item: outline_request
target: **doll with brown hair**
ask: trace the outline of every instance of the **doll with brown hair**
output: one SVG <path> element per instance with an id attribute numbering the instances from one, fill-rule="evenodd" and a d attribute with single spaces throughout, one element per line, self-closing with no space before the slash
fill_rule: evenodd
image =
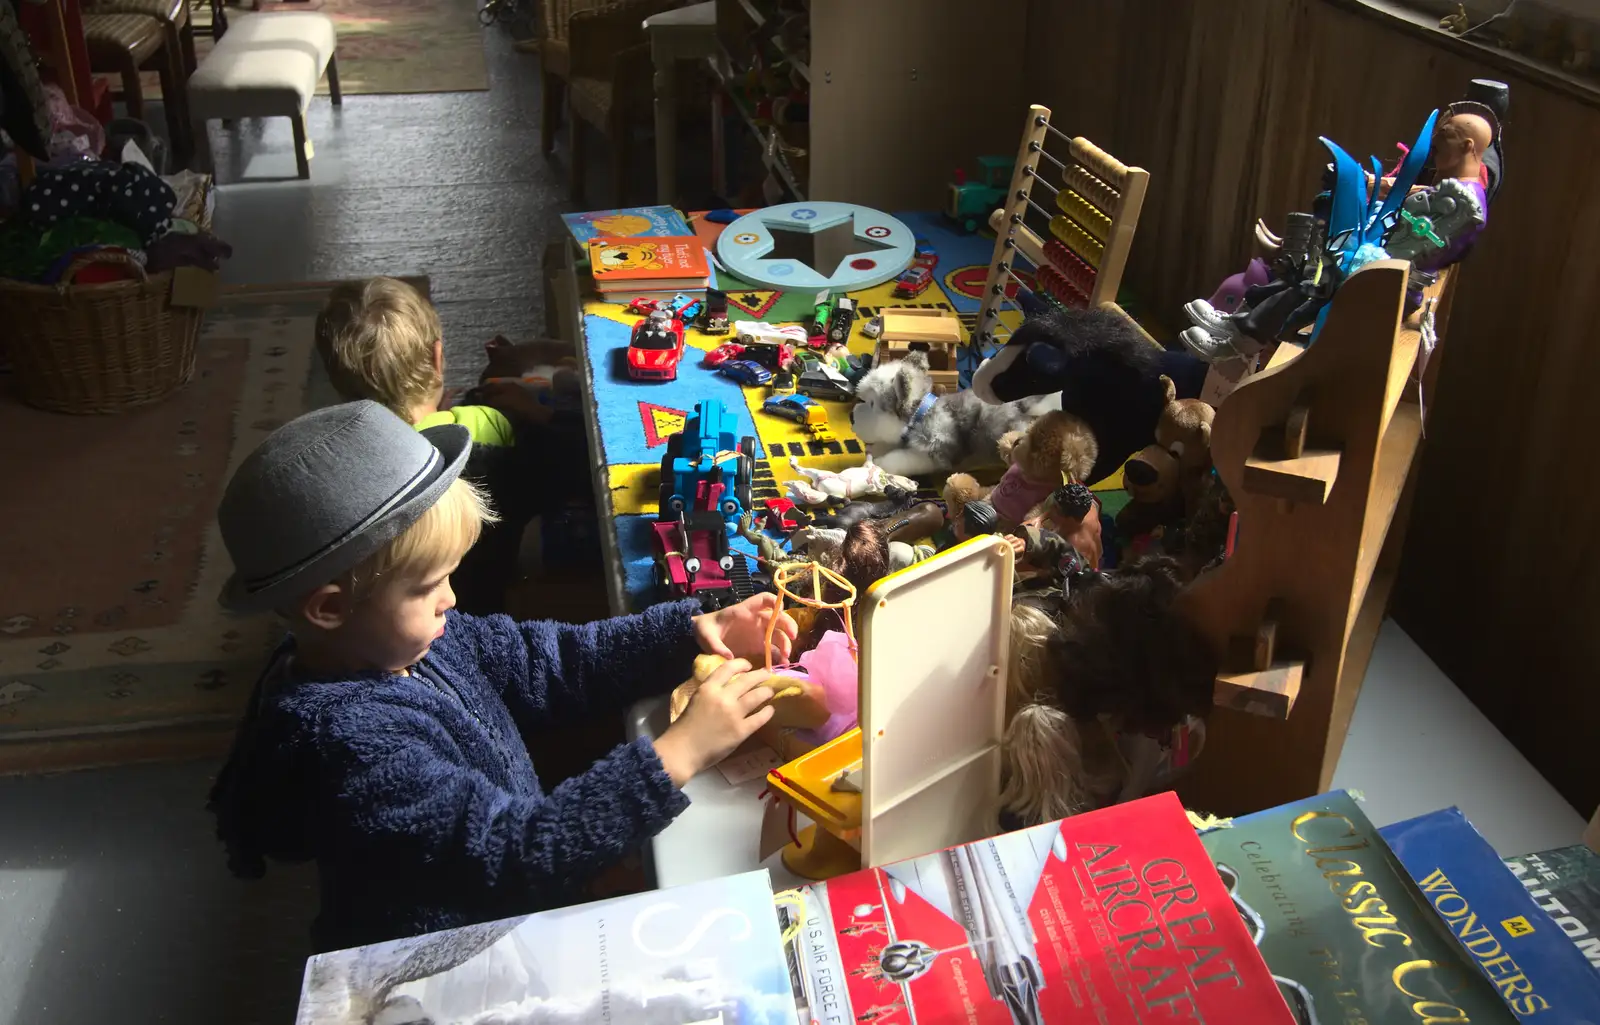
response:
<path id="1" fill-rule="evenodd" d="M 1097 442 L 1082 420 L 1058 410 L 1044 414 L 1023 432 L 1010 432 L 1001 438 L 997 447 L 1008 468 L 996 486 L 984 487 L 968 474 L 956 473 L 948 476 L 943 494 L 953 523 L 957 523 L 961 506 L 981 498 L 993 508 L 1004 532 L 1037 518 L 1051 494 L 1065 482 L 1086 480 L 1099 454 Z"/>
<path id="2" fill-rule="evenodd" d="M 1026 596 L 1012 609 L 1010 686 L 1003 754 L 1002 813 L 1026 826 L 1138 796 L 1165 782 L 1198 747 L 1194 740 L 1211 705 L 1217 662 L 1207 642 L 1173 606 L 1183 582 L 1175 561 L 1155 556 L 1139 560 L 1112 574 L 1084 574 L 1068 592 Z M 1171 741 L 1180 734 L 1185 748 L 1180 754 Z"/>

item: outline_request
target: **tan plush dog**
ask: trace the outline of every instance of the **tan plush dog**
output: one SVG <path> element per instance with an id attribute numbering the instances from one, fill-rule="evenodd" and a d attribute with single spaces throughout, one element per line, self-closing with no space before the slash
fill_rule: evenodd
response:
<path id="1" fill-rule="evenodd" d="M 777 676 L 770 682 L 775 692 L 771 703 L 775 711 L 770 725 L 778 728 L 813 729 L 821 727 L 830 717 L 821 686 L 797 677 Z M 696 691 L 726 660 L 720 655 L 702 654 L 695 659 L 692 677 L 673 690 L 669 699 L 670 721 L 676 722 L 687 709 Z"/>
<path id="2" fill-rule="evenodd" d="M 953 474 L 948 478 L 944 495 L 951 522 L 958 522 L 962 505 L 975 500 L 986 499 L 995 509 L 1001 529 L 1008 529 L 1037 518 L 1047 497 L 1065 481 L 1082 481 L 1088 476 L 1098 456 L 1098 445 L 1086 422 L 1060 410 L 1045 413 L 1024 432 L 1004 435 L 999 442 L 999 451 L 1010 465 L 1000 482 L 990 489 L 982 486 L 968 474 Z"/>
<path id="3" fill-rule="evenodd" d="M 1197 399 L 1177 400 L 1174 381 L 1163 375 L 1161 382 L 1165 390 L 1166 403 L 1155 431 L 1156 444 L 1176 458 L 1179 466 L 1179 484 L 1187 511 L 1192 512 L 1196 506 L 1205 476 L 1212 468 L 1211 429 L 1216 413 L 1214 406 Z"/>
<path id="4" fill-rule="evenodd" d="M 1210 451 L 1211 429 L 1216 413 L 1214 407 L 1198 399 L 1177 400 L 1175 384 L 1169 377 L 1162 376 L 1160 380 L 1165 390 L 1166 403 L 1155 431 L 1156 443 L 1176 456 L 1185 470 L 1210 469 L 1212 464 Z"/>

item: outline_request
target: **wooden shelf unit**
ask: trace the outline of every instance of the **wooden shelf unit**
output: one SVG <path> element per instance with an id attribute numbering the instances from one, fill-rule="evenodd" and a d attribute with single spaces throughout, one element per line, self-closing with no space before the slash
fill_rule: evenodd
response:
<path id="1" fill-rule="evenodd" d="M 1219 406 L 1212 433 L 1213 460 L 1239 511 L 1239 533 L 1233 556 L 1198 579 L 1180 597 L 1181 606 L 1223 656 L 1228 687 L 1253 667 L 1238 665 L 1239 649 L 1267 629 L 1277 665 L 1300 668 L 1299 692 L 1285 718 L 1218 706 L 1210 720 L 1206 752 L 1180 789 L 1192 808 L 1222 814 L 1242 814 L 1321 792 L 1329 787 L 1397 570 L 1424 426 L 1416 385 L 1420 335 L 1416 315 L 1402 322 L 1408 265 L 1385 260 L 1362 269 L 1341 286 L 1315 346 L 1281 345 L 1263 371 L 1243 383 Z M 1424 293 L 1439 300 L 1435 318 L 1442 339 L 1452 290 L 1449 273 Z M 1441 353 L 1436 349 L 1423 377 L 1431 385 Z M 1264 461 L 1261 452 L 1275 448 L 1290 450 L 1281 459 Z"/>
<path id="2" fill-rule="evenodd" d="M 968 0 L 922 0 L 917 4 L 867 3 L 856 0 L 809 0 L 811 54 L 796 70 L 810 83 L 809 127 L 803 172 L 772 143 L 772 128 L 756 125 L 748 110 L 739 113 L 760 147 L 764 164 L 797 198 L 856 203 L 888 211 L 941 209 L 956 167 L 972 168 L 978 155 L 1011 152 L 1015 145 L 1013 112 L 1024 107 L 1024 62 L 975 60 Z M 722 76 L 748 66 L 753 36 L 766 20 L 753 0 L 717 0 L 718 37 L 727 52 L 727 62 L 716 69 Z M 1023 30 L 1029 0 L 994 0 L 985 8 L 985 21 L 1010 33 Z M 782 44 L 774 42 L 763 49 L 781 53 Z"/>

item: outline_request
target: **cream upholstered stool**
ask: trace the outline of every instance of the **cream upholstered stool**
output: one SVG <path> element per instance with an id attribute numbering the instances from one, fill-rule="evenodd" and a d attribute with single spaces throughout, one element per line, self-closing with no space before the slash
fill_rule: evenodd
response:
<path id="1" fill-rule="evenodd" d="M 188 102 L 197 141 L 207 140 L 206 122 L 211 119 L 231 120 L 246 117 L 288 117 L 292 121 L 298 174 L 301 179 L 309 177 L 308 150 L 304 117 L 323 72 L 327 72 L 332 104 L 342 104 L 335 57 L 336 35 L 331 18 L 316 12 L 259 13 L 233 19 L 228 30 L 202 60 L 189 81 Z M 209 159 L 209 142 L 195 149 Z"/>

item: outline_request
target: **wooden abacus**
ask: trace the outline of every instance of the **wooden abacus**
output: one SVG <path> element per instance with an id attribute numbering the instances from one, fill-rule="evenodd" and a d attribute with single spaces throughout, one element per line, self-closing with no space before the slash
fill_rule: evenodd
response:
<path id="1" fill-rule="evenodd" d="M 1050 124 L 1050 109 L 1035 104 L 1029 110 L 1006 202 L 988 219 L 997 236 L 977 319 L 974 340 L 980 353 L 1007 335 L 998 335 L 1000 306 L 1011 302 L 1007 289 L 1025 284 L 1013 269 L 1018 255 L 1033 265 L 1037 288 L 1070 307 L 1114 305 L 1150 177 L 1143 168 L 1129 167 L 1083 137 L 1070 137 Z M 1036 184 L 1053 194 L 1052 211 L 1032 198 Z M 1056 157 L 1046 148 L 1053 139 L 1064 146 L 1064 156 Z M 1052 164 L 1060 182 L 1051 183 L 1040 169 Z"/>

